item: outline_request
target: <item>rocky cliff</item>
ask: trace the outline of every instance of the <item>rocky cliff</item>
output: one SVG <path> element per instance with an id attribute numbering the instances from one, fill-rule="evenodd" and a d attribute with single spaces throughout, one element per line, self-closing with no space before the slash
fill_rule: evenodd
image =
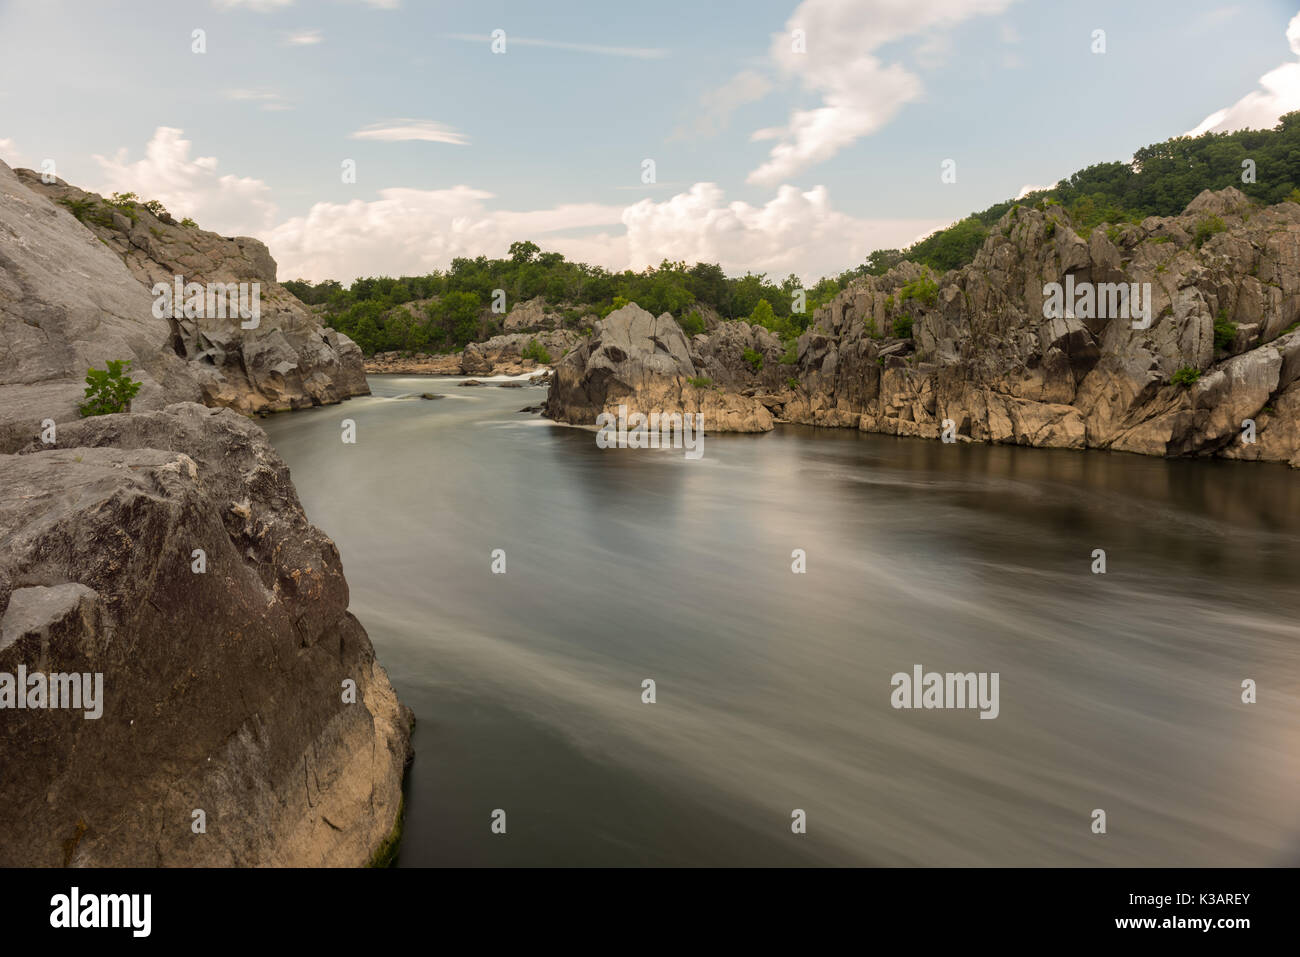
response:
<path id="1" fill-rule="evenodd" d="M 0 865 L 287 865 L 364 864 L 396 827 L 409 734 L 409 713 L 399 704 L 362 627 L 347 611 L 348 593 L 334 544 L 306 521 L 285 467 L 256 425 L 232 411 L 205 408 L 194 399 L 214 400 L 215 365 L 177 354 L 174 325 L 153 315 L 153 298 L 121 256 L 62 207 L 35 193 L 0 164 L 0 701 Z M 87 719 L 83 709 L 16 708 L 15 676 L 37 674 L 102 675 L 101 715 Z M 132 359 L 131 375 L 143 383 L 131 413 L 78 419 L 85 370 L 110 359 Z"/>
<path id="2" fill-rule="evenodd" d="M 16 170 L 17 178 L 33 192 L 75 212 L 84 226 L 123 262 L 148 291 L 159 282 L 171 287 L 178 276 L 197 284 L 258 283 L 260 315 L 250 329 L 224 315 L 167 316 L 169 350 L 194 363 L 205 404 L 232 408 L 242 412 L 280 411 L 338 402 L 350 396 L 368 394 L 361 351 L 346 335 L 322 327 L 307 307 L 276 281 L 276 265 L 264 243 L 248 237 L 229 238 L 178 222 L 164 210 L 138 202 L 118 204 L 60 181 L 48 185 L 32 170 Z"/>
<path id="3" fill-rule="evenodd" d="M 702 371 L 698 351 L 695 355 L 679 325 L 667 312 L 657 318 L 632 302 L 594 324 L 594 333 L 555 365 L 545 412 L 556 421 L 591 425 L 603 411 L 617 415 L 619 404 L 640 413 L 702 413 L 707 431 L 756 432 L 773 428 L 773 416 L 758 399 L 733 391 L 715 388 Z"/>
<path id="4" fill-rule="evenodd" d="M 1059 206 L 1012 208 L 969 266 L 933 278 L 913 263 L 904 263 L 882 276 L 858 279 L 818 313 L 789 356 L 774 335 L 743 322 L 723 323 L 688 343 L 689 366 L 728 394 L 761 402 L 779 420 L 939 439 L 947 419 L 953 439 L 1054 447 L 1112 449 L 1158 455 L 1207 455 L 1300 464 L 1300 231 L 1300 205 L 1290 202 L 1259 208 L 1234 188 L 1200 194 L 1181 215 L 1079 232 Z M 594 421 L 592 410 L 610 373 L 599 360 L 584 370 L 558 368 L 549 405 L 565 421 Z M 687 364 L 614 378 L 618 394 L 642 393 L 651 402 L 675 387 Z M 1089 307 L 1073 300 L 1056 315 L 1044 306 L 1054 282 L 1068 289 L 1101 291 Z M 1116 310 L 1118 284 L 1151 292 Z"/>

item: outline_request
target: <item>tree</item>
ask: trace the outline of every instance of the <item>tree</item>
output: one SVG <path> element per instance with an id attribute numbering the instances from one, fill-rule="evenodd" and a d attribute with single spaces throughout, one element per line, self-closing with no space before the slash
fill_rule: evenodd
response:
<path id="1" fill-rule="evenodd" d="M 508 252 L 512 262 L 519 264 L 531 262 L 536 255 L 540 252 L 540 247 L 531 241 L 524 241 L 522 242 L 514 242 L 510 244 Z"/>

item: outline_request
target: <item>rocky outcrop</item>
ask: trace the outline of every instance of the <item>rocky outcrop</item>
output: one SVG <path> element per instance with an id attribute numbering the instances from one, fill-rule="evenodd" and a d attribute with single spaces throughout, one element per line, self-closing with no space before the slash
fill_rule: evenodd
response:
<path id="1" fill-rule="evenodd" d="M 702 413 L 707 431 L 759 432 L 773 428 L 773 416 L 758 399 L 714 386 L 692 356 L 691 347 L 677 322 L 667 312 L 657 318 L 632 302 L 596 323 L 593 334 L 556 365 L 546 406 L 547 415 L 559 421 L 591 426 L 602 411 L 617 414 L 619 405 L 626 405 L 631 412 Z"/>
<path id="2" fill-rule="evenodd" d="M 937 277 L 906 261 L 883 276 L 858 279 L 820 310 L 791 353 L 768 330 L 743 322 L 718 322 L 686 343 L 674 322 L 633 307 L 610 316 L 590 342 L 557 367 L 548 412 L 563 421 L 588 423 L 617 403 L 682 410 L 706 400 L 690 380 L 709 383 L 712 403 L 732 407 L 745 429 L 763 428 L 769 419 L 931 438 L 948 430 L 953 439 L 1064 448 L 1104 448 L 1159 455 L 1210 455 L 1300 464 L 1300 205 L 1290 202 L 1259 209 L 1235 188 L 1198 195 L 1182 215 L 1078 232 L 1060 206 L 1013 207 L 968 266 Z M 1044 309 L 1053 283 L 1062 285 L 1062 310 Z M 1093 304 L 1063 299 L 1068 289 L 1092 290 Z M 1120 305 L 1118 288 L 1131 289 L 1151 290 Z M 772 415 L 750 418 L 740 405 L 765 407 Z"/>
<path id="3" fill-rule="evenodd" d="M 84 227 L 122 260 L 153 301 L 155 283 L 173 286 L 178 275 L 185 283 L 214 284 L 257 283 L 260 314 L 255 327 L 243 328 L 244 322 L 228 313 L 176 318 L 167 313 L 168 350 L 200 367 L 198 378 L 204 403 L 250 413 L 285 410 L 335 403 L 354 395 L 368 394 L 361 351 L 346 335 L 322 327 L 307 307 L 276 281 L 276 265 L 264 243 L 247 237 L 229 238 L 176 222 L 167 212 L 136 203 L 118 207 L 60 180 L 47 185 L 32 170 L 16 170 L 17 177 L 30 191 L 49 200 L 61 214 L 71 216 L 67 207 L 75 208 Z M 6 166 L 0 176 L 10 175 Z"/>
<path id="4" fill-rule="evenodd" d="M 190 400 L 219 401 L 222 375 L 215 365 L 179 355 L 170 321 L 153 316 L 153 298 L 118 253 L 0 164 L 0 706 L 0 865 L 365 864 L 396 827 L 410 725 L 359 623 L 347 612 L 348 594 L 334 544 L 306 521 L 285 467 L 256 425 L 232 411 L 208 409 Z M 13 681 L 18 672 L 102 675 L 102 715 L 87 719 L 83 709 L 14 709 Z M 125 358 L 142 386 L 128 413 L 79 420 L 86 370 Z"/>
<path id="5" fill-rule="evenodd" d="M 460 373 L 467 375 L 517 375 L 535 368 L 537 364 L 536 360 L 522 358 L 522 353 L 535 341 L 550 358 L 552 363 L 559 361 L 583 341 L 581 336 L 569 329 L 535 334 L 519 333 L 494 336 L 485 342 L 468 344 L 461 354 Z"/>
<path id="6" fill-rule="evenodd" d="M 120 259 L 73 219 L 67 211 L 30 192 L 6 165 L 0 163 L 0 360 L 0 451 L 14 451 L 38 435 L 45 420 L 60 422 L 77 418 L 85 386 L 83 379 L 90 367 L 103 369 L 108 359 L 131 360 L 131 376 L 143 384 L 133 403 L 133 409 L 156 409 L 175 401 L 200 399 L 207 371 L 181 359 L 167 345 L 170 333 L 166 320 L 153 318 L 150 293 L 126 271 Z"/>
<path id="7" fill-rule="evenodd" d="M 422 353 L 405 354 L 398 352 L 376 353 L 365 360 L 365 371 L 369 374 L 440 375 L 459 375 L 461 367 L 461 353 L 434 355 Z"/>
<path id="8" fill-rule="evenodd" d="M 257 426 L 230 411 L 182 403 L 157 412 L 102 416 L 60 426 L 56 446 L 35 442 L 22 453 L 0 456 L 0 533 L 7 598 L 0 603 L 0 670 L 103 674 L 102 717 L 87 720 L 81 710 L 6 710 L 0 726 L 5 769 L 0 785 L 0 864 L 46 866 L 332 865 L 364 863 L 394 825 L 408 747 L 409 713 L 400 705 L 362 627 L 347 610 L 348 594 L 335 544 L 307 522 L 284 465 Z M 207 833 L 194 833 L 195 810 L 203 811 Z M 347 682 L 355 682 L 355 704 L 347 701 Z"/>
<path id="9" fill-rule="evenodd" d="M 834 300 L 800 341 L 798 373 L 804 395 L 781 411 L 794 421 L 837 424 L 858 413 L 863 430 L 938 437 L 947 418 L 960 436 L 981 441 L 1072 448 L 1096 447 L 1162 455 L 1209 454 L 1300 463 L 1300 448 L 1287 437 L 1296 431 L 1279 409 L 1293 408 L 1300 334 L 1283 332 L 1300 320 L 1300 204 L 1255 208 L 1241 192 L 1231 189 L 1202 193 L 1179 217 L 1151 218 L 1139 225 L 1099 226 L 1083 238 L 1059 207 L 1012 209 L 969 266 L 943 276 L 931 294 L 904 298 L 904 288 L 918 279 L 915 265 L 853 285 Z M 1149 321 L 1132 306 L 1121 316 L 1115 302 L 1066 310 L 1062 318 L 1044 318 L 1045 291 L 1049 283 L 1108 291 L 1115 284 L 1150 284 Z M 914 318 L 914 354 L 888 357 L 871 331 L 905 310 Z M 1254 443 L 1245 440 L 1248 419 L 1255 421 Z"/>

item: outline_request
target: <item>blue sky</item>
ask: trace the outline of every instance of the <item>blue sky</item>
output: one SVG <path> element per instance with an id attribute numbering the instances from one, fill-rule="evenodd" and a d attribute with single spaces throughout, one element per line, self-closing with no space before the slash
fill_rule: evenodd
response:
<path id="1" fill-rule="evenodd" d="M 1101 2 L 1062 0 L 835 0 L 720 2 L 418 2 L 414 0 L 234 0 L 111 2 L 4 0 L 0 4 L 0 159 L 33 168 L 52 158 L 62 179 L 98 191 L 130 189 L 218 231 L 256 235 L 268 242 L 284 276 L 339 277 L 442 269 L 454 255 L 503 255 L 510 240 L 522 239 L 606 266 L 640 268 L 663 258 L 720 261 L 731 272 L 797 273 L 809 279 L 857 264 L 873 247 L 906 244 L 935 227 L 1095 162 L 1126 158 L 1135 148 L 1201 127 L 1271 126 L 1278 112 L 1300 108 L 1300 25 L 1297 0 Z M 944 159 L 956 160 L 956 183 L 939 181 Z M 505 30 L 506 53 L 493 54 L 488 35 Z M 356 183 L 343 183 L 343 160 L 356 161 Z M 641 183 L 645 159 L 655 161 L 656 183 Z M 192 52 L 194 29 L 205 30 L 206 53 Z M 1105 30 L 1105 54 L 1091 52 L 1096 29 Z M 794 30 L 804 30 L 805 53 L 795 51 Z"/>

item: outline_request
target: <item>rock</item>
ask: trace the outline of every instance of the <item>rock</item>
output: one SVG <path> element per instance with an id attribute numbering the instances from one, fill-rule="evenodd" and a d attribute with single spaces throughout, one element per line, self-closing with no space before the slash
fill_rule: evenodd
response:
<path id="1" fill-rule="evenodd" d="M 347 612 L 348 594 L 334 543 L 307 522 L 283 464 L 252 420 L 183 400 L 240 403 L 237 385 L 211 365 L 189 356 L 169 321 L 152 316 L 152 298 L 123 256 L 0 164 L 0 542 L 0 670 L 103 675 L 102 715 L 87 720 L 83 710 L 4 710 L 0 730 L 5 766 L 0 781 L 0 866 L 362 865 L 395 827 L 410 726 L 360 624 Z M 295 399 L 288 362 L 303 361 L 290 332 L 271 329 L 241 344 L 247 386 L 267 389 L 256 409 Z M 110 359 L 131 359 L 131 375 L 143 384 L 130 413 L 78 418 L 85 370 Z M 135 223 L 119 211 L 109 220 L 142 250 L 157 243 L 143 211 Z M 342 394 L 330 375 L 347 376 L 339 366 L 309 362 L 315 395 Z M 242 246 L 251 275 L 273 277 L 274 265 L 259 244 Z M 188 827 L 196 807 L 207 813 L 207 836 L 197 840 Z M 356 704 L 344 704 L 342 693 L 348 680 L 356 682 Z"/>
<path id="2" fill-rule="evenodd" d="M 457 384 L 462 387 L 475 387 L 484 385 L 481 381 L 474 379 L 467 379 Z"/>
<path id="3" fill-rule="evenodd" d="M 307 307 L 276 281 L 276 265 L 264 244 L 249 237 L 226 238 L 197 228 L 183 227 L 136 204 L 130 209 L 136 221 L 115 210 L 106 225 L 90 217 L 79 226 L 60 200 L 90 201 L 107 210 L 102 197 L 59 182 L 47 184 L 32 170 L 15 171 L 21 186 L 11 189 L 8 183 L 13 174 L 0 162 L 1 193 L 19 192 L 40 197 L 63 219 L 102 251 L 115 254 L 140 284 L 152 310 L 155 282 L 172 287 L 178 275 L 187 283 L 258 284 L 260 315 L 256 328 L 244 329 L 238 316 L 154 319 L 149 311 L 140 315 L 161 326 L 171 354 L 191 362 L 206 404 L 233 408 L 242 412 L 279 411 L 338 402 L 351 396 L 369 394 L 361 351 L 346 335 L 321 326 Z"/>
<path id="4" fill-rule="evenodd" d="M 203 372 L 175 355 L 169 347 L 168 322 L 152 317 L 152 297 L 111 252 L 65 210 L 27 189 L 9 168 L 0 161 L 0 364 L 0 452 L 11 451 L 38 437 L 47 418 L 59 424 L 78 419 L 89 367 L 104 369 L 109 359 L 131 360 L 130 376 L 143 384 L 132 405 L 135 410 L 157 409 L 177 400 L 200 399 Z"/>
<path id="5" fill-rule="evenodd" d="M 554 367 L 546 414 L 559 421 L 593 425 L 601 412 L 617 413 L 619 404 L 646 414 L 656 412 L 704 413 L 705 430 L 752 432 L 769 430 L 774 426 L 771 412 L 755 399 L 705 385 L 691 357 L 689 345 L 679 325 L 667 312 L 657 318 L 631 302 L 596 324 L 593 335 Z"/>
<path id="6" fill-rule="evenodd" d="M 283 464 L 257 426 L 234 413 L 186 403 L 151 412 L 96 417 L 62 427 L 57 449 L 34 442 L 21 453 L 0 456 L 0 530 L 12 592 L 0 623 L 0 670 L 103 674 L 102 717 L 88 721 L 78 710 L 6 711 L 0 730 L 7 771 L 0 779 L 0 862 L 5 866 L 318 866 L 363 864 L 393 826 L 400 801 L 411 716 L 398 701 L 361 625 L 347 612 L 348 594 L 335 544 L 307 522 Z M 188 827 L 194 807 L 206 811 L 209 840 L 196 840 Z M 340 691 L 348 679 L 357 682 L 357 704 L 343 704 Z M 205 551 L 206 571 L 192 571 L 193 549 Z"/>
<path id="7" fill-rule="evenodd" d="M 420 394 L 420 398 L 426 400 L 437 400 L 445 397 L 441 394 L 437 394 L 425 392 Z"/>
<path id="8" fill-rule="evenodd" d="M 764 391 L 775 395 L 790 377 L 799 385 L 780 409 L 788 421 L 819 425 L 849 425 L 890 434 L 926 434 L 946 417 L 961 422 L 972 440 L 1073 448 L 1096 447 L 1163 455 L 1217 455 L 1285 462 L 1300 461 L 1300 430 L 1294 422 L 1294 384 L 1300 376 L 1300 331 L 1282 335 L 1300 319 L 1300 205 L 1290 202 L 1259 210 L 1237 189 L 1203 192 L 1180 214 L 1113 229 L 1102 223 L 1084 242 L 1063 210 L 1016 208 L 1006 214 L 969 265 L 935 278 L 939 288 L 933 304 L 909 299 L 915 352 L 877 335 L 900 303 L 902 285 L 919 277 L 921 267 L 905 262 L 884 275 L 856 279 L 818 312 L 796 346 L 796 363 L 774 367 L 781 379 Z M 1044 318 L 1044 284 L 1064 281 L 1068 273 L 1076 282 L 1151 284 L 1150 327 L 1134 329 L 1132 317 Z M 700 358 L 734 352 L 741 338 L 731 331 L 697 338 L 691 347 Z M 730 362 L 711 362 L 707 372 L 731 388 L 763 387 Z M 1213 322 L 1220 314 L 1238 323 L 1226 354 L 1215 351 Z M 1172 375 L 1184 366 L 1202 370 L 1202 378 L 1190 391 L 1169 385 Z M 1198 247 L 1192 239 L 1207 216 L 1219 216 L 1226 228 Z M 1241 443 L 1242 420 L 1256 420 L 1258 442 Z"/>
<path id="9" fill-rule="evenodd" d="M 522 358 L 522 351 L 535 341 L 556 362 L 583 341 L 577 333 L 569 330 L 531 334 L 519 333 L 495 336 L 483 342 L 468 344 L 461 355 L 459 373 L 467 375 L 518 375 L 534 367 L 537 363 Z"/>
<path id="10" fill-rule="evenodd" d="M 525 384 L 524 382 L 517 380 L 509 380 L 497 383 L 497 387 L 502 388 L 523 388 Z"/>

